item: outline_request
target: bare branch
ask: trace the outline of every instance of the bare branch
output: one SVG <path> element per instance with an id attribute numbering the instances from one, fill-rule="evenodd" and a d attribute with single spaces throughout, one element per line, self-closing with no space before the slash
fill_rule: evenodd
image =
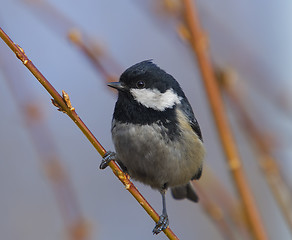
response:
<path id="1" fill-rule="evenodd" d="M 15 44 L 4 31 L 0 27 L 0 36 L 2 39 L 10 48 L 22 62 L 37 79 L 49 93 L 53 97 L 54 101 L 74 122 L 84 134 L 94 147 L 99 153 L 102 157 L 105 155 L 106 151 L 87 127 L 77 114 L 74 108 L 68 104 L 68 94 L 64 94 L 64 97 L 61 96 L 49 82 L 36 67 L 29 59 L 24 52 L 22 48 Z M 121 182 L 125 185 L 126 190 L 128 190 L 156 223 L 159 219 L 159 216 L 146 200 L 140 193 L 134 185 L 113 160 L 108 165 Z M 173 240 L 177 240 L 178 238 L 172 231 L 169 227 L 163 231 L 169 239 Z"/>

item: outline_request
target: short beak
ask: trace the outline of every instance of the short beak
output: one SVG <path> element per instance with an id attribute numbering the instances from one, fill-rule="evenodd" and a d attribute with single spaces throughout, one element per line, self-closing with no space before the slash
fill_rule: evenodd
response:
<path id="1" fill-rule="evenodd" d="M 120 82 L 111 82 L 107 84 L 108 86 L 114 88 L 118 90 L 125 91 L 126 90 L 124 85 Z"/>

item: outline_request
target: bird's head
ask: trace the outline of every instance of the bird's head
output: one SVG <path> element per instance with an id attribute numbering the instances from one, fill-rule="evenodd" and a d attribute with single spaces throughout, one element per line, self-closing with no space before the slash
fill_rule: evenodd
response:
<path id="1" fill-rule="evenodd" d="M 153 109 L 157 111 L 163 111 L 169 108 L 173 108 L 177 104 L 181 103 L 181 99 L 185 96 L 184 95 L 177 81 L 170 75 L 156 65 L 150 60 L 147 60 L 136 64 L 127 69 L 121 76 L 119 82 L 112 82 L 107 85 L 118 90 L 119 92 L 119 98 L 128 98 L 133 101 L 137 102 L 145 107 Z"/>

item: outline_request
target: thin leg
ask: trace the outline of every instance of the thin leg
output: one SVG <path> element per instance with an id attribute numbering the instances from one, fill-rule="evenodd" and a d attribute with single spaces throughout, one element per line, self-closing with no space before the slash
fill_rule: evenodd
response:
<path id="1" fill-rule="evenodd" d="M 169 223 L 166 207 L 166 201 L 165 197 L 166 189 L 164 189 L 160 191 L 160 192 L 162 196 L 162 202 L 163 206 L 162 215 L 161 214 L 159 220 L 156 224 L 153 230 L 153 234 L 157 234 L 159 233 L 168 227 Z"/>

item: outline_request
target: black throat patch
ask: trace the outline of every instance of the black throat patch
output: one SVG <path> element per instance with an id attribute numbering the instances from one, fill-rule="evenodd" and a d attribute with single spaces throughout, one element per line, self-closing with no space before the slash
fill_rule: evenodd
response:
<path id="1" fill-rule="evenodd" d="M 147 125 L 156 124 L 161 126 L 161 133 L 165 140 L 174 140 L 180 135 L 180 131 L 178 126 L 178 122 L 176 113 L 175 106 L 162 111 L 155 110 L 151 108 L 148 108 L 137 102 L 129 96 L 119 96 L 118 100 L 116 103 L 113 118 L 118 121 L 122 123 L 128 123 L 140 125 Z M 123 92 L 119 94 L 124 94 Z"/>

